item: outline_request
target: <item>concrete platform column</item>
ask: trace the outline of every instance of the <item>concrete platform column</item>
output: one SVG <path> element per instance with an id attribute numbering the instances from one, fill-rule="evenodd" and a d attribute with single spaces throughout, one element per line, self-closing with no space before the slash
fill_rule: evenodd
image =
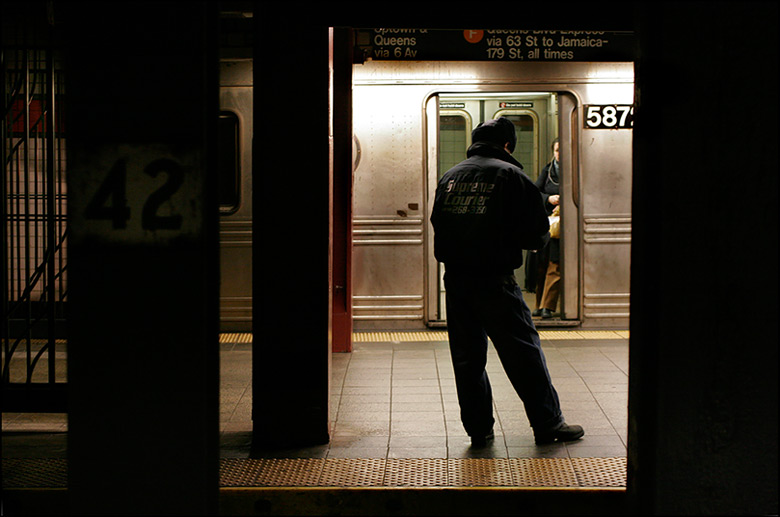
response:
<path id="1" fill-rule="evenodd" d="M 259 447 L 294 446 L 327 443 L 329 436 L 328 414 L 331 352 L 331 300 L 332 172 L 330 155 L 329 68 L 329 33 L 327 25 L 274 25 L 267 17 L 255 15 L 254 96 L 253 199 L 254 213 L 253 240 L 253 424 L 255 445 Z M 299 19 L 298 13 L 290 12 L 290 18 Z M 274 15 L 275 21 L 287 18 Z"/>
<path id="2" fill-rule="evenodd" d="M 67 93 L 69 254 L 69 405 L 68 477 L 71 514 L 216 514 L 218 494 L 218 436 L 219 404 L 217 207 L 213 155 L 218 110 L 216 36 L 217 13 L 212 3 L 157 2 L 153 3 L 56 3 L 59 28 L 65 35 Z"/>

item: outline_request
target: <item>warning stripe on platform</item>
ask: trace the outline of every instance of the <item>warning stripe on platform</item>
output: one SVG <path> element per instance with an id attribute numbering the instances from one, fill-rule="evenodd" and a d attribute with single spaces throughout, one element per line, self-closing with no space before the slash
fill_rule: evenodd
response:
<path id="1" fill-rule="evenodd" d="M 220 343 L 252 343 L 252 333 L 221 333 L 220 336 Z"/>
<path id="2" fill-rule="evenodd" d="M 426 341 L 448 341 L 448 336 L 446 331 L 423 331 L 421 332 L 359 332 L 353 333 L 353 342 L 403 342 Z M 592 330 L 576 330 L 544 331 L 539 331 L 541 340 L 593 340 L 616 339 L 628 339 L 629 334 L 627 330 L 614 331 Z"/>
<path id="3" fill-rule="evenodd" d="M 354 343 L 385 342 L 421 342 L 448 341 L 447 331 L 386 331 L 370 332 L 354 332 L 352 336 Z M 629 330 L 543 330 L 538 332 L 542 340 L 606 340 L 629 339 Z M 252 343 L 252 333 L 222 333 L 220 337 L 220 343 Z"/>

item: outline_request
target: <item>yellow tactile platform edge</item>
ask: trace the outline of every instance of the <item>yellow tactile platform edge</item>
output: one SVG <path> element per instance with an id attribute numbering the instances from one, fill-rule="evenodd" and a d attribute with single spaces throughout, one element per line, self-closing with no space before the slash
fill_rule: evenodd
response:
<path id="1" fill-rule="evenodd" d="M 223 459 L 221 466 L 221 486 L 234 486 L 385 487 L 621 487 L 626 487 L 626 458 L 458 458 L 454 459 L 434 458 L 416 459 L 316 458 L 294 459 Z"/>
<path id="2" fill-rule="evenodd" d="M 447 331 L 388 331 L 370 332 L 356 332 L 352 334 L 353 342 L 403 342 L 448 341 Z M 629 330 L 542 330 L 538 332 L 542 340 L 577 340 L 600 339 L 629 339 Z M 252 343 L 252 333 L 220 333 L 220 343 Z M 40 339 L 31 340 L 33 345 L 46 345 L 46 340 Z M 56 342 L 57 345 L 66 345 L 67 341 L 59 338 Z"/>
<path id="3" fill-rule="evenodd" d="M 225 458 L 220 460 L 220 487 L 605 487 L 626 487 L 626 457 L 610 458 L 465 458 L 448 459 L 440 458 L 414 459 L 319 458 L 273 459 Z M 4 459 L 2 460 L 3 488 L 67 488 L 67 460 L 48 458 Z"/>
<path id="4" fill-rule="evenodd" d="M 438 341 L 448 341 L 447 331 L 381 331 L 379 332 L 355 332 L 352 336 L 354 343 L 379 342 L 415 342 Z M 543 330 L 538 332 L 542 340 L 594 340 L 629 339 L 629 330 Z M 222 333 L 220 337 L 220 343 L 252 343 L 252 333 Z"/>
<path id="5" fill-rule="evenodd" d="M 220 333 L 220 343 L 252 343 L 252 333 Z"/>

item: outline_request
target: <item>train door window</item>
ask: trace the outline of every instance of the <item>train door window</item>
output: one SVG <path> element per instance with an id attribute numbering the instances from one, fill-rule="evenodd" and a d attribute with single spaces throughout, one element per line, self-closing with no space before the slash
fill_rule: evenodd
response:
<path id="1" fill-rule="evenodd" d="M 238 209 L 240 201 L 240 180 L 239 119 L 235 113 L 228 111 L 221 111 L 219 116 L 218 137 L 218 187 L 219 209 L 221 214 L 229 214 L 234 212 Z"/>
<path id="2" fill-rule="evenodd" d="M 456 110 L 441 110 L 439 115 L 438 138 L 438 180 L 450 169 L 467 158 L 466 152 L 470 144 L 472 123 L 469 115 L 466 111 Z M 437 262 L 438 278 L 438 303 L 439 311 L 437 317 L 443 319 L 446 301 L 446 294 L 443 280 L 444 270 L 441 264 Z"/>
<path id="3" fill-rule="evenodd" d="M 467 114 L 460 112 L 441 111 L 439 121 L 439 159 L 438 178 L 455 165 L 466 159 L 466 151 L 469 145 L 470 135 L 470 126 Z"/>
<path id="4" fill-rule="evenodd" d="M 524 170 L 529 177 L 534 181 L 538 175 L 538 147 L 537 143 L 538 127 L 538 121 L 532 112 L 512 114 L 498 112 L 494 118 L 502 116 L 506 117 L 514 124 L 516 133 L 517 141 L 514 151 L 512 152 L 512 156 L 523 165 Z M 516 280 L 520 286 L 524 286 L 526 277 L 526 264 L 527 260 L 524 260 L 522 266 L 515 271 Z M 524 295 L 528 304 L 530 302 L 535 304 L 530 294 L 527 289 L 523 289 Z"/>
<path id="5" fill-rule="evenodd" d="M 514 124 L 517 137 L 517 144 L 512 156 L 522 164 L 527 175 L 534 181 L 538 175 L 539 170 L 538 133 L 539 124 L 535 113 L 531 112 L 514 114 L 505 112 L 497 112 L 494 118 L 502 116 L 506 117 Z"/>
<path id="6" fill-rule="evenodd" d="M 535 181 L 540 172 L 539 141 L 544 133 L 543 129 L 551 125 L 549 119 L 540 124 L 539 116 L 533 108 L 525 109 L 518 109 L 500 109 L 494 113 L 493 118 L 506 117 L 514 124 L 517 138 L 517 144 L 511 155 L 523 165 L 524 170 L 531 180 Z M 518 284 L 523 286 L 523 295 L 528 305 L 534 308 L 537 304 L 535 293 L 536 288 L 529 285 L 534 282 L 535 275 L 528 275 L 526 270 L 528 263 L 527 258 L 514 273 Z"/>

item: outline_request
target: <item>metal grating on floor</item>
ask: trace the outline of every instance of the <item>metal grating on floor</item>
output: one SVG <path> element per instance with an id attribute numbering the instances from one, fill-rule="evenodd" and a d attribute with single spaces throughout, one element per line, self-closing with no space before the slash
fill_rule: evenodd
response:
<path id="1" fill-rule="evenodd" d="M 449 459 L 355 459 L 351 458 L 305 459 L 223 459 L 221 466 L 221 486 L 288 487 L 292 486 L 321 487 L 585 487 L 589 488 L 626 487 L 626 458 L 613 458 L 471 458 Z"/>
<path id="2" fill-rule="evenodd" d="M 518 486 L 531 487 L 576 487 L 581 486 L 585 487 L 602 486 L 600 485 L 579 484 L 574 466 L 568 458 L 510 458 L 509 461 Z M 588 464 L 581 466 L 587 469 Z M 625 468 L 622 475 L 625 477 Z"/>
<path id="3" fill-rule="evenodd" d="M 598 487 L 626 487 L 626 469 L 627 465 L 626 458 L 571 458 L 572 464 L 578 479 L 579 486 Z"/>
<path id="4" fill-rule="evenodd" d="M 515 486 L 512 467 L 506 459 L 463 459 L 461 460 L 446 460 L 450 463 L 448 464 L 449 486 Z"/>
<path id="5" fill-rule="evenodd" d="M 375 487 L 376 486 L 383 486 L 383 479 L 386 471 L 384 459 L 371 459 L 333 458 L 329 460 L 321 460 L 323 465 L 322 473 L 317 486 Z"/>
<path id="6" fill-rule="evenodd" d="M 613 458 L 507 458 L 416 459 L 307 458 L 291 459 L 265 459 L 223 458 L 220 463 L 220 487 L 505 487 L 549 487 L 624 488 L 626 484 L 626 458 Z M 21 488 L 67 488 L 67 463 L 65 459 L 2 459 L 2 485 L 4 489 Z"/>
<path id="7" fill-rule="evenodd" d="M 448 478 L 449 468 L 448 459 L 387 459 L 385 467 L 385 479 L 382 486 L 401 487 L 414 487 L 449 486 Z"/>
<path id="8" fill-rule="evenodd" d="M 61 488 L 67 486 L 67 460 L 63 458 L 2 458 L 2 488 Z"/>

